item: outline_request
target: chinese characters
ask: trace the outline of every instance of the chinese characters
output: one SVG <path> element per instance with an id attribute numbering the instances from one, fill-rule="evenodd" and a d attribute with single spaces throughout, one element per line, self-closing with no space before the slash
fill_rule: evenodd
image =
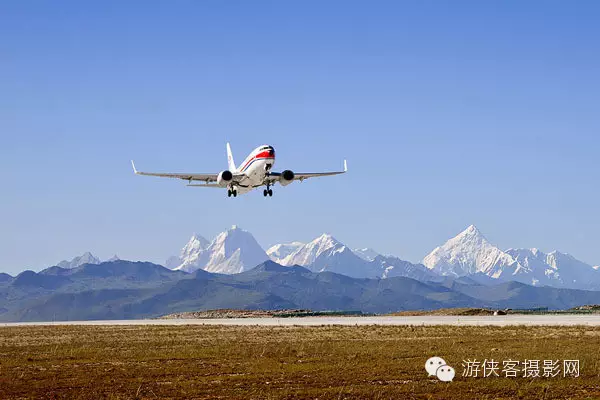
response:
<path id="1" fill-rule="evenodd" d="M 515 378 L 519 377 L 526 378 L 554 378 L 559 376 L 577 378 L 580 374 L 580 364 L 579 360 L 551 360 L 532 360 L 528 359 L 522 360 L 510 360 L 497 361 L 493 359 L 486 359 L 482 361 L 474 360 L 463 360 L 462 366 L 463 370 L 462 376 L 470 378 L 483 378 L 494 377 Z"/>

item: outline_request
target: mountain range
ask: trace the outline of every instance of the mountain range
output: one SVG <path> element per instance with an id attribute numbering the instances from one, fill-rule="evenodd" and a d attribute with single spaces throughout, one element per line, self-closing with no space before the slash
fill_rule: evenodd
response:
<path id="1" fill-rule="evenodd" d="M 243 272 L 268 259 L 285 266 L 302 266 L 314 272 L 333 272 L 357 278 L 375 278 L 408 277 L 420 280 L 440 279 L 444 277 L 469 277 L 480 283 L 515 281 L 535 286 L 548 286 L 594 290 L 600 289 L 600 270 L 582 262 L 567 254 L 555 251 L 547 254 L 537 249 L 514 249 L 502 250 L 489 242 L 477 227 L 473 225 L 435 249 L 423 259 L 422 263 L 415 264 L 393 256 L 382 255 L 370 248 L 352 249 L 329 234 L 324 234 L 307 243 L 299 242 L 276 244 L 265 251 L 250 233 L 235 226 L 219 235 L 211 242 L 195 234 L 182 249 L 179 257 L 172 257 L 165 263 L 170 268 L 191 272 L 201 269 L 211 272 L 227 274 Z"/>
<path id="2" fill-rule="evenodd" d="M 63 319 L 97 319 L 153 317 L 168 313 L 216 308 L 309 308 L 315 310 L 358 310 L 368 312 L 385 312 L 412 309 L 427 309 L 443 307 L 469 307 L 524 308 L 535 307 L 564 308 L 600 302 L 600 268 L 588 265 L 567 254 L 556 251 L 545 253 L 536 248 L 502 250 L 488 241 L 475 226 L 471 226 L 432 251 L 421 263 L 413 263 L 366 248 L 352 249 L 329 234 L 324 234 L 309 242 L 295 242 L 273 245 L 266 252 L 249 232 L 234 226 L 210 241 L 195 233 L 176 256 L 170 257 L 165 264 L 168 268 L 150 263 L 124 261 L 115 256 L 104 262 L 89 252 L 38 272 L 25 271 L 14 277 L 0 273 L 0 321 L 21 321 Z"/>
<path id="3" fill-rule="evenodd" d="M 329 234 L 324 234 L 307 243 L 297 241 L 273 245 L 266 252 L 250 233 L 235 226 L 219 234 L 211 241 L 195 233 L 181 250 L 178 256 L 172 256 L 163 264 L 170 269 L 191 272 L 201 269 L 219 274 L 232 274 L 244 272 L 269 259 L 285 266 L 302 266 L 314 272 L 334 272 L 357 278 L 375 278 L 408 277 L 421 280 L 441 279 L 445 277 L 468 277 L 480 283 L 515 281 L 535 286 L 547 286 L 591 290 L 600 290 L 600 266 L 593 267 L 567 254 L 556 251 L 545 253 L 536 248 L 502 250 L 488 241 L 478 228 L 473 225 L 435 249 L 417 264 L 406 261 L 394 256 L 381 255 L 371 248 L 352 249 Z M 100 259 L 87 252 L 82 255 L 56 264 L 62 268 L 70 269 L 86 264 L 100 264 Z M 108 261 L 118 260 L 116 256 Z"/>
<path id="4" fill-rule="evenodd" d="M 218 274 L 199 269 L 192 273 L 170 269 L 151 263 L 118 260 L 96 264 L 86 264 L 70 269 L 54 266 L 40 272 L 26 271 L 15 277 L 0 281 L 0 321 L 28 321 L 150 318 L 177 312 L 226 308 L 243 309 L 271 309 L 298 308 L 316 310 L 338 310 L 380 313 L 408 310 L 450 307 L 529 308 L 542 306 L 557 309 L 600 303 L 600 291 L 590 291 L 532 286 L 517 282 L 496 282 L 492 285 L 482 285 L 465 278 L 445 278 L 432 281 L 422 281 L 405 277 L 389 277 L 385 279 L 355 278 L 327 271 L 317 273 L 301 266 L 283 266 L 268 260 L 251 269 L 235 274 Z"/>
<path id="5" fill-rule="evenodd" d="M 64 260 L 58 263 L 57 266 L 64 269 L 71 269 L 87 264 L 99 264 L 103 261 L 93 255 L 89 252 L 86 252 L 80 256 L 77 256 L 70 260 Z M 105 261 L 114 261 L 121 260 L 116 255 Z"/>

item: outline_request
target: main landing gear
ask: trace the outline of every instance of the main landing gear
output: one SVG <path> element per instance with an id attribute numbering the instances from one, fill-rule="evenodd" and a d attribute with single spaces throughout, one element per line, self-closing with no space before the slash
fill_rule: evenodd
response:
<path id="1" fill-rule="evenodd" d="M 267 190 L 266 188 L 263 192 L 264 197 L 268 197 L 267 196 L 271 197 L 273 196 L 273 192 L 271 188 L 270 190 L 270 185 L 267 185 Z"/>
<path id="2" fill-rule="evenodd" d="M 232 197 L 237 197 L 237 190 L 233 189 L 235 190 L 228 189 L 228 197 L 234 196 Z"/>

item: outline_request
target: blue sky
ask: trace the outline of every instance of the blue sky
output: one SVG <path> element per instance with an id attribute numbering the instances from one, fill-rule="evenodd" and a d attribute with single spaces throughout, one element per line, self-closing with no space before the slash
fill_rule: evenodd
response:
<path id="1" fill-rule="evenodd" d="M 535 247 L 568 252 L 589 263 L 600 264 L 600 133 L 600 25 L 600 4 L 592 1 L 377 1 L 373 2 L 331 1 L 204 1 L 52 2 L 0 2 L 0 177 L 2 184 L 0 215 L 0 270 L 15 273 L 26 268 L 39 269 L 88 250 L 106 259 L 111 256 L 160 262 L 178 251 L 194 231 L 210 238 L 234 223 L 251 232 L 264 247 L 288 240 L 308 241 L 326 231 L 353 247 L 370 247 L 414 262 L 473 222 L 499 247 Z M 133 176 L 128 160 L 132 159 L 141 170 L 213 172 L 226 168 L 225 141 L 230 141 L 238 163 L 255 147 L 266 142 L 277 148 L 276 168 L 309 171 L 338 169 L 347 157 L 350 174 L 275 188 L 275 197 L 265 199 L 260 192 L 229 200 L 224 191 L 186 188 L 183 182 Z"/>

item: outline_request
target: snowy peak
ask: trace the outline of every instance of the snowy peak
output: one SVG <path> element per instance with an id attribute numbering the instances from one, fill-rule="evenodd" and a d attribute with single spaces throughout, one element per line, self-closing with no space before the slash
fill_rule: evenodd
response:
<path id="1" fill-rule="evenodd" d="M 302 246 L 281 260 L 282 265 L 290 266 L 294 265 L 307 266 L 311 265 L 315 260 L 325 252 L 332 250 L 338 249 L 345 246 L 334 238 L 334 237 L 328 234 L 322 234 L 322 235 L 310 242 Z"/>
<path id="2" fill-rule="evenodd" d="M 449 241 L 458 242 L 464 242 L 481 243 L 488 241 L 478 228 L 474 225 L 470 225 L 470 226 Z"/>
<path id="3" fill-rule="evenodd" d="M 182 251 L 182 256 L 187 255 L 186 257 L 182 257 L 182 263 L 174 269 L 190 272 L 201 269 L 211 272 L 229 274 L 238 273 L 250 269 L 263 262 L 269 259 L 265 252 L 250 233 L 235 226 L 224 232 L 220 233 L 209 245 L 204 248 L 201 240 L 196 234 Z"/>
<path id="4" fill-rule="evenodd" d="M 187 243 L 182 249 L 179 256 L 173 256 L 168 258 L 165 263 L 165 267 L 172 269 L 176 269 L 183 264 L 189 265 L 193 265 L 197 261 L 199 254 L 209 246 L 210 242 L 206 239 L 198 234 L 194 233 L 191 237 Z"/>
<path id="5" fill-rule="evenodd" d="M 592 289 L 597 289 L 600 276 L 600 271 L 588 264 L 582 262 L 568 254 L 555 251 L 547 254 L 535 248 L 533 249 L 510 249 L 505 251 L 512 256 L 522 265 L 528 269 L 531 280 L 534 284 L 569 287 L 569 288 Z"/>
<path id="6" fill-rule="evenodd" d="M 290 266 L 299 265 L 307 268 L 314 272 L 332 272 L 358 278 L 380 278 L 383 274 L 380 264 L 364 260 L 355 254 L 352 250 L 329 234 L 323 234 L 309 243 L 302 246 L 288 256 L 282 261 L 282 265 Z"/>
<path id="7" fill-rule="evenodd" d="M 547 255 L 547 261 L 548 265 L 549 265 L 555 269 L 557 269 L 560 265 L 576 263 L 584 264 L 569 254 L 563 253 L 557 251 L 553 251 Z"/>
<path id="8" fill-rule="evenodd" d="M 531 285 L 546 285 L 584 289 L 594 289 L 600 287 L 600 271 L 591 266 L 576 259 L 570 255 L 556 251 L 545 253 L 536 248 L 526 249 L 510 249 L 503 251 L 492 245 L 476 227 L 472 225 L 465 230 L 436 249 L 424 259 L 423 264 L 430 269 L 442 275 L 459 276 L 475 274 L 484 274 L 491 278 L 519 281 Z"/>
<path id="9" fill-rule="evenodd" d="M 369 261 L 373 261 L 376 257 L 380 255 L 379 253 L 374 250 L 370 248 L 361 248 L 363 249 L 358 249 L 352 250 L 356 255 L 364 260 Z"/>
<path id="10" fill-rule="evenodd" d="M 569 263 L 579 263 L 584 264 L 569 254 L 556 251 L 553 251 L 549 253 L 545 253 L 536 248 L 530 249 L 508 249 L 506 252 L 524 264 L 543 265 L 557 270 L 561 264 L 563 265 Z M 589 268 L 594 268 L 592 267 L 586 264 Z"/>
<path id="11" fill-rule="evenodd" d="M 202 249 L 203 249 L 207 248 L 210 243 L 211 242 L 202 236 L 197 234 L 193 234 L 188 244 L 195 248 Z"/>
<path id="12" fill-rule="evenodd" d="M 183 260 L 187 259 L 196 255 L 201 251 L 207 248 L 211 244 L 208 240 L 201 236 L 196 234 L 193 234 L 189 241 L 183 248 L 180 254 L 180 258 Z"/>
<path id="13" fill-rule="evenodd" d="M 436 274 L 420 264 L 413 264 L 395 257 L 389 256 L 378 256 L 372 263 L 379 263 L 382 271 L 382 278 L 384 279 L 394 277 L 407 277 L 421 281 L 427 281 L 437 278 Z"/>
<path id="14" fill-rule="evenodd" d="M 520 273 L 524 269 L 511 256 L 491 244 L 475 226 L 471 225 L 467 229 L 434 250 L 424 258 L 423 263 L 426 267 L 442 275 L 459 276 L 478 273 L 482 273 L 494 278 Z"/>
<path id="15" fill-rule="evenodd" d="M 481 232 L 476 226 L 472 224 L 462 232 L 459 236 L 479 236 L 483 237 L 482 233 Z"/>
<path id="16" fill-rule="evenodd" d="M 353 277 L 366 278 L 377 278 L 381 277 L 383 273 L 379 264 L 362 259 L 345 245 L 329 234 L 323 234 L 310 242 L 301 246 L 280 261 L 281 265 L 290 266 L 298 265 L 308 268 L 314 272 L 333 272 Z"/>
<path id="17" fill-rule="evenodd" d="M 275 262 L 280 263 L 288 256 L 297 250 L 301 247 L 305 245 L 304 243 L 300 242 L 290 242 L 292 243 L 277 244 L 269 248 L 266 252 L 269 257 Z"/>
<path id="18" fill-rule="evenodd" d="M 547 266 L 546 261 L 547 255 L 536 248 L 530 249 L 509 249 L 505 252 L 512 257 L 522 265 L 530 269 L 540 268 L 544 268 Z"/>
<path id="19" fill-rule="evenodd" d="M 100 259 L 94 256 L 89 252 L 85 252 L 83 255 L 76 257 L 69 261 L 68 260 L 64 260 L 57 264 L 57 266 L 63 268 L 68 269 L 72 269 L 80 266 L 86 264 L 100 264 Z"/>

